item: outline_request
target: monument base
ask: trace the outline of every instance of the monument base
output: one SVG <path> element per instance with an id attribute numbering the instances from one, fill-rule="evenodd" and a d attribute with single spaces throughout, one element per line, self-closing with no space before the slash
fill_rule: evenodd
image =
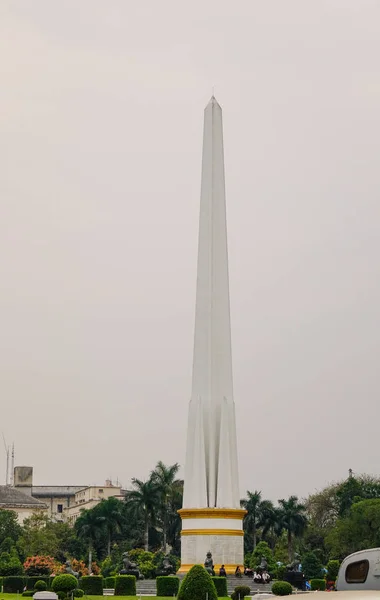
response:
<path id="1" fill-rule="evenodd" d="M 178 511 L 182 520 L 181 545 L 181 566 L 178 573 L 187 573 L 194 564 L 204 564 L 207 552 L 211 552 L 214 564 L 215 574 L 219 575 L 219 568 L 224 565 L 227 574 L 234 574 L 237 566 L 243 569 L 244 561 L 244 545 L 243 518 L 247 511 L 239 509 L 204 508 L 206 509 L 182 509 Z"/>

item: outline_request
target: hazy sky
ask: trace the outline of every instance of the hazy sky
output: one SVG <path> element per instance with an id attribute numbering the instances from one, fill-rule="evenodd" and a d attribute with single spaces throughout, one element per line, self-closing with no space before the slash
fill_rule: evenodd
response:
<path id="1" fill-rule="evenodd" d="M 376 0 L 145 1 L 113 0 L 0 0 L 0 367 L 1 427 L 8 442 L 16 441 L 16 464 L 33 465 L 36 484 L 99 484 L 110 476 L 128 486 L 132 477 L 146 478 L 158 460 L 183 463 L 191 382 L 203 112 L 215 85 L 215 95 L 223 108 L 225 146 L 235 398 L 237 415 L 241 491 L 259 489 L 272 500 L 295 493 L 302 497 L 330 481 L 344 477 L 349 470 L 380 473 L 379 427 L 380 185 L 380 3 Z M 0 480 L 5 481 L 5 454 L 0 451 Z"/>

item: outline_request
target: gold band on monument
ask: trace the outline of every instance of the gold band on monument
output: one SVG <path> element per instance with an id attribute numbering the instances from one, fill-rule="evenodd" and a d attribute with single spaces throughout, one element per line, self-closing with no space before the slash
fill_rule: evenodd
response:
<path id="1" fill-rule="evenodd" d="M 184 508 L 177 511 L 181 518 L 182 519 L 189 519 L 191 518 L 196 519 L 203 518 L 226 519 L 233 519 L 242 520 L 248 511 L 241 509 L 227 509 L 215 508 L 193 509 L 188 509 Z"/>
<path id="2" fill-rule="evenodd" d="M 199 535 L 211 535 L 232 536 L 243 536 L 244 532 L 241 530 L 219 529 L 188 529 L 186 530 L 182 530 L 181 533 L 182 536 Z"/>

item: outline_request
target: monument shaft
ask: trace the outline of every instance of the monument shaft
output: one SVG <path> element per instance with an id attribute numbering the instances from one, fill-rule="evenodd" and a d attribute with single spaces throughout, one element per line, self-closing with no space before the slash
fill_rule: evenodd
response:
<path id="1" fill-rule="evenodd" d="M 192 564 L 203 563 L 207 551 L 212 551 L 215 564 L 225 564 L 228 572 L 243 564 L 243 540 L 242 521 L 244 512 L 240 508 L 235 415 L 233 393 L 229 288 L 225 190 L 222 109 L 213 96 L 205 109 L 203 145 L 196 302 L 192 392 L 189 408 L 183 508 L 180 512 L 182 519 L 182 559 L 181 570 L 186 571 Z"/>

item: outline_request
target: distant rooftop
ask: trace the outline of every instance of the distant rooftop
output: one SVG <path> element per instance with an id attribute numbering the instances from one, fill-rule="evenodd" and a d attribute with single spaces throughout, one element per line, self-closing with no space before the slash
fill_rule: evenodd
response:
<path id="1" fill-rule="evenodd" d="M 88 486 L 41 486 L 32 486 L 32 496 L 39 497 L 45 497 L 68 496 L 74 496 L 77 492 L 86 488 Z"/>
<path id="2" fill-rule="evenodd" d="M 47 507 L 46 504 L 31 496 L 22 492 L 18 489 L 13 487 L 7 486 L 0 486 L 0 508 L 28 508 L 30 507 L 43 509 Z"/>

